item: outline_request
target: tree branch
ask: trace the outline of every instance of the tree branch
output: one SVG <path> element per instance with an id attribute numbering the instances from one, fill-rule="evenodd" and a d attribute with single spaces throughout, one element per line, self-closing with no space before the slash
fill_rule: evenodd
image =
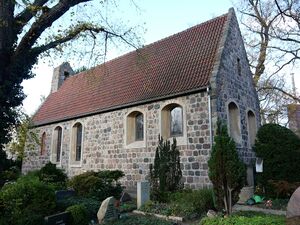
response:
<path id="1" fill-rule="evenodd" d="M 35 0 L 32 4 L 28 5 L 24 10 L 15 16 L 15 31 L 18 35 L 20 33 L 23 28 L 37 13 L 42 7 L 42 6 L 48 2 L 48 0 Z"/>
<path id="2" fill-rule="evenodd" d="M 38 18 L 36 22 L 34 22 L 28 32 L 24 35 L 16 49 L 15 53 L 13 57 L 16 58 L 20 55 L 23 55 L 29 52 L 31 48 L 35 43 L 36 41 L 44 31 L 44 30 L 52 25 L 52 23 L 62 16 L 65 13 L 72 7 L 80 3 L 90 1 L 92 0 L 60 0 L 59 3 L 58 3 L 47 11 L 43 12 L 41 16 Z"/>
<path id="3" fill-rule="evenodd" d="M 264 86 L 259 89 L 261 90 L 275 90 L 279 91 L 285 95 L 300 103 L 300 98 L 289 93 L 285 91 L 281 88 L 274 86 L 275 87 L 268 86 Z"/>
<path id="4" fill-rule="evenodd" d="M 79 24 L 74 28 L 67 32 L 65 36 L 63 37 L 57 38 L 53 41 L 47 44 L 37 47 L 32 48 L 31 52 L 36 56 L 43 52 L 56 47 L 61 44 L 65 43 L 75 38 L 82 33 L 87 31 L 92 35 L 94 39 L 96 38 L 95 33 L 99 33 L 101 32 L 106 34 L 105 37 L 105 43 L 106 43 L 109 36 L 121 38 L 120 39 L 129 45 L 135 48 L 137 48 L 138 47 L 133 45 L 133 44 L 126 40 L 127 39 L 123 36 L 127 33 L 126 31 L 123 35 L 119 34 L 109 31 L 102 27 L 93 26 L 93 25 L 85 23 L 81 24 Z"/>

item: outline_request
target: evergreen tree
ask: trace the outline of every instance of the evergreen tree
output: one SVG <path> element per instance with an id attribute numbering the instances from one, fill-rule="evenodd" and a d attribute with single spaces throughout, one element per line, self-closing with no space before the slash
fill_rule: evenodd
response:
<path id="1" fill-rule="evenodd" d="M 183 188 L 183 183 L 181 182 L 182 174 L 180 163 L 180 153 L 177 147 L 177 142 L 175 138 L 173 140 L 173 144 L 171 145 L 169 140 L 164 141 L 162 137 L 159 136 L 158 146 L 156 150 L 154 162 L 154 167 L 151 163 L 150 168 L 150 175 L 151 195 L 152 199 L 157 200 L 162 202 L 166 201 L 166 196 L 167 192 L 173 192 L 179 190 Z"/>
<path id="2" fill-rule="evenodd" d="M 244 186 L 246 178 L 246 170 L 245 166 L 238 156 L 235 143 L 229 136 L 227 131 L 227 127 L 221 121 L 217 121 L 217 129 L 215 139 L 215 143 L 212 150 L 211 157 L 208 162 L 209 170 L 209 177 L 213 184 L 214 192 L 216 196 L 217 209 L 222 209 L 225 207 L 226 214 L 231 214 L 232 210 L 232 206 L 237 202 L 239 193 L 242 187 Z"/>

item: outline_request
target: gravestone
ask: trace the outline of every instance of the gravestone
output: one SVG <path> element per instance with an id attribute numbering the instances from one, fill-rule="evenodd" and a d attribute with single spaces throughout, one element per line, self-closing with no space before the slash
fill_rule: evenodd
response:
<path id="1" fill-rule="evenodd" d="M 64 212 L 62 213 L 61 213 L 45 217 L 44 219 L 45 221 L 45 225 L 70 225 L 70 213 L 68 212 Z"/>
<path id="2" fill-rule="evenodd" d="M 102 203 L 98 211 L 97 216 L 99 224 L 100 224 L 103 222 L 116 219 L 118 218 L 118 213 L 116 208 L 115 207 L 115 199 L 114 197 L 110 197 L 106 199 L 102 202 Z"/>
<path id="3" fill-rule="evenodd" d="M 123 192 L 120 199 L 120 202 L 127 202 L 132 201 L 132 199 L 130 195 L 126 192 Z"/>
<path id="4" fill-rule="evenodd" d="M 60 190 L 55 192 L 56 200 L 59 201 L 69 197 L 75 196 L 76 193 L 75 190 Z"/>
<path id="5" fill-rule="evenodd" d="M 146 201 L 150 200 L 150 185 L 148 181 L 141 181 L 143 182 L 138 182 L 137 185 L 137 208 L 139 209 Z"/>
<path id="6" fill-rule="evenodd" d="M 286 215 L 287 219 L 287 225 L 299 225 L 300 223 L 300 187 L 298 187 L 294 193 L 292 195 L 288 203 L 287 207 L 287 211 Z"/>

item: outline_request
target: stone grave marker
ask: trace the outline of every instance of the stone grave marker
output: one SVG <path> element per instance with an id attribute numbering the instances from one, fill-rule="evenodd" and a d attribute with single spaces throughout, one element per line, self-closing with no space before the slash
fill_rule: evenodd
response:
<path id="1" fill-rule="evenodd" d="M 45 225 L 70 225 L 70 213 L 68 212 L 64 212 L 62 213 L 61 213 L 45 217 L 44 219 L 45 221 Z"/>
<path id="2" fill-rule="evenodd" d="M 99 224 L 100 224 L 103 222 L 111 220 L 114 220 L 118 218 L 118 212 L 116 208 L 115 207 L 115 199 L 114 197 L 110 197 L 106 199 L 102 202 L 102 203 L 98 211 L 97 216 Z"/>
<path id="3" fill-rule="evenodd" d="M 300 187 L 298 187 L 294 193 L 292 195 L 288 203 L 287 207 L 287 211 L 286 215 L 287 219 L 287 225 L 299 225 L 300 223 Z"/>
<path id="4" fill-rule="evenodd" d="M 146 201 L 150 200 L 150 185 L 148 181 L 141 181 L 143 182 L 138 182 L 137 185 L 137 208 L 139 209 Z"/>
<path id="5" fill-rule="evenodd" d="M 120 202 L 127 202 L 132 201 L 132 199 L 130 195 L 126 192 L 122 192 L 121 199 L 120 197 Z"/>
<path id="6" fill-rule="evenodd" d="M 75 196 L 76 192 L 73 190 L 60 190 L 55 192 L 56 200 L 59 201 L 69 197 Z"/>

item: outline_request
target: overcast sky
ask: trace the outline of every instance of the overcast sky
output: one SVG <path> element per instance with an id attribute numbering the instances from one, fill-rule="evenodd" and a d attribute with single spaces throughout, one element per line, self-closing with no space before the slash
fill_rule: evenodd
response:
<path id="1" fill-rule="evenodd" d="M 188 0 L 184 1 L 180 0 L 134 0 L 140 9 L 138 13 L 132 12 L 132 5 L 129 10 L 128 5 L 121 5 L 118 9 L 122 10 L 126 20 L 130 20 L 132 24 L 143 24 L 145 31 L 143 36 L 144 44 L 148 44 L 186 29 L 190 27 L 210 19 L 228 12 L 228 8 L 233 7 L 231 0 L 212 0 L 208 1 L 192 0 Z M 23 103 L 24 108 L 26 113 L 33 114 L 37 109 L 40 104 L 41 95 L 47 97 L 50 91 L 53 68 L 64 62 L 62 61 L 56 60 L 53 66 L 40 62 L 34 70 L 36 74 L 35 78 L 23 82 L 24 91 L 27 96 Z M 116 51 L 109 54 L 110 58 L 117 56 L 120 53 Z M 300 84 L 300 75 L 295 74 L 297 84 Z"/>

